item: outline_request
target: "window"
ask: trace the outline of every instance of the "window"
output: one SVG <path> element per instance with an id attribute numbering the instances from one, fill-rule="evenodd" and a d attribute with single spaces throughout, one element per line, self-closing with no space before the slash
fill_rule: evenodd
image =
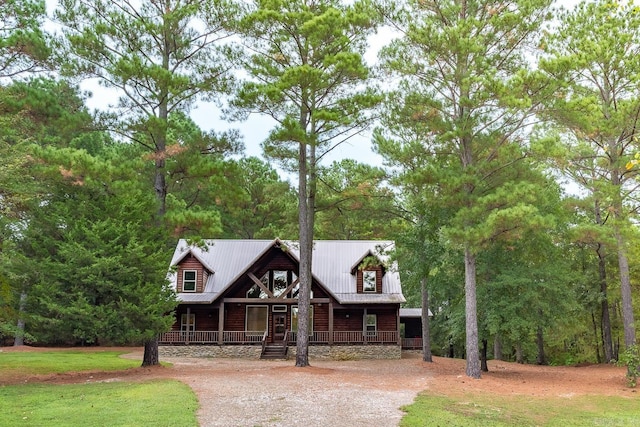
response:
<path id="1" fill-rule="evenodd" d="M 296 299 L 299 297 L 300 285 L 300 283 L 297 283 L 293 288 L 290 294 L 291 298 Z M 313 290 L 311 290 L 310 293 L 310 299 L 313 299 L 314 297 Z M 297 278 L 297 277 L 294 273 L 294 282 Z"/>
<path id="2" fill-rule="evenodd" d="M 197 271 L 195 270 L 183 270 L 183 281 L 182 292 L 196 292 L 196 287 Z"/>
<path id="3" fill-rule="evenodd" d="M 296 298 L 298 286 L 291 291 L 286 295 L 282 294 L 288 289 L 289 285 L 297 280 L 297 276 L 294 272 L 285 270 L 270 270 L 260 278 L 261 283 L 273 294 L 273 298 Z M 254 284 L 246 293 L 246 298 L 256 298 L 265 299 L 269 298 L 268 293 L 258 285 Z"/>
<path id="4" fill-rule="evenodd" d="M 248 290 L 246 294 L 247 299 L 248 298 L 257 298 L 264 299 L 269 298 L 267 294 L 261 287 L 256 284 Z"/>
<path id="5" fill-rule="evenodd" d="M 367 314 L 366 316 L 365 323 L 365 327 L 366 335 L 368 336 L 372 336 L 376 335 L 377 329 L 377 315 L 375 314 Z"/>
<path id="6" fill-rule="evenodd" d="M 186 332 L 188 327 L 189 332 L 190 331 L 194 331 L 195 329 L 195 314 L 182 314 L 181 317 L 181 331 Z"/>
<path id="7" fill-rule="evenodd" d="M 271 289 L 273 293 L 276 298 L 281 296 L 288 287 L 287 271 L 278 270 L 274 270 L 273 273 L 272 287 Z"/>
<path id="8" fill-rule="evenodd" d="M 246 306 L 246 321 L 245 330 L 249 332 L 253 332 L 261 335 L 267 330 L 268 322 L 268 306 Z"/>
<path id="9" fill-rule="evenodd" d="M 293 306 L 291 310 L 291 328 L 293 332 L 297 333 L 298 329 L 298 313 L 299 311 L 298 306 Z M 312 335 L 313 331 L 313 312 L 314 314 L 313 306 L 310 306 L 309 317 L 309 335 Z"/>
<path id="10" fill-rule="evenodd" d="M 372 270 L 363 270 L 363 292 L 376 292 L 377 272 Z"/>

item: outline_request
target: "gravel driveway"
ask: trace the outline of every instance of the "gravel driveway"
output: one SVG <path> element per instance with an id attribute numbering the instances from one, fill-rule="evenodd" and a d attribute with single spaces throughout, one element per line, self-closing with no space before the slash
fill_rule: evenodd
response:
<path id="1" fill-rule="evenodd" d="M 329 361 L 311 360 L 311 367 L 295 369 L 293 360 L 283 361 L 271 361 L 240 359 L 166 358 L 162 359 L 174 364 L 172 376 L 190 385 L 199 398 L 200 406 L 198 416 L 201 427 L 216 426 L 247 426 L 251 427 L 294 426 L 339 426 L 343 427 L 374 426 L 378 427 L 397 426 L 403 413 L 399 408 L 413 401 L 418 392 L 428 388 L 430 375 L 427 367 L 417 358 L 394 360 Z"/>

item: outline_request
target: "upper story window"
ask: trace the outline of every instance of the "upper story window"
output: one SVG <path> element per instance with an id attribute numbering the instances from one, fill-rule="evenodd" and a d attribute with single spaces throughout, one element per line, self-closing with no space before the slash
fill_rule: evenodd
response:
<path id="1" fill-rule="evenodd" d="M 377 271 L 373 270 L 363 270 L 363 292 L 376 292 Z"/>
<path id="2" fill-rule="evenodd" d="M 282 296 L 297 279 L 297 275 L 293 271 L 285 270 L 270 270 L 261 277 L 259 281 L 263 284 L 263 288 L 257 284 L 255 284 L 247 291 L 246 296 L 248 298 L 259 298 L 263 299 L 270 298 L 278 298 Z M 288 294 L 284 297 L 289 297 L 293 298 L 297 297 L 297 286 L 289 290 Z M 272 296 L 270 296 L 265 290 L 268 289 Z"/>
<path id="3" fill-rule="evenodd" d="M 195 292 L 196 290 L 197 274 L 197 270 L 183 270 L 183 277 L 182 292 Z"/>

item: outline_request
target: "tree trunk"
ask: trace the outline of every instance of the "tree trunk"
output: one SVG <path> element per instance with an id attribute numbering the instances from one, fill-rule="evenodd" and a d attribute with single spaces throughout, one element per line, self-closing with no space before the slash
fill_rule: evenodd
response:
<path id="1" fill-rule="evenodd" d="M 298 324 L 298 332 L 296 344 L 296 367 L 304 367 L 309 366 L 308 353 L 308 341 L 310 301 L 310 293 L 312 281 L 313 221 L 312 223 L 313 208 L 310 204 L 308 180 L 308 170 L 310 165 L 307 158 L 307 144 L 300 143 L 299 152 L 299 228 L 300 259 L 299 270 L 300 289 L 298 299 L 298 307 L 299 311 Z"/>
<path id="2" fill-rule="evenodd" d="M 24 317 L 26 309 L 27 293 L 23 290 L 20 295 L 19 304 L 19 310 L 18 315 L 17 326 L 14 339 L 14 346 L 20 346 L 24 345 L 25 326 L 25 322 Z"/>
<path id="3" fill-rule="evenodd" d="M 483 339 L 482 341 L 481 358 L 481 368 L 482 372 L 488 372 L 487 356 L 488 348 L 488 343 L 487 339 Z"/>
<path id="4" fill-rule="evenodd" d="M 524 362 L 523 352 L 522 345 L 520 342 L 517 342 L 515 346 L 515 351 L 516 363 L 523 364 Z"/>
<path id="5" fill-rule="evenodd" d="M 609 310 L 607 290 L 608 286 L 606 268 L 606 255 L 604 246 L 600 243 L 597 244 L 596 252 L 598 256 L 598 263 L 601 299 L 601 316 L 602 314 L 601 322 L 603 347 L 605 362 L 609 363 L 614 360 L 613 349 L 613 342 Z M 603 226 L 604 222 L 602 218 L 600 204 L 598 200 L 596 200 L 594 206 L 595 218 L 598 225 Z"/>
<path id="6" fill-rule="evenodd" d="M 471 251 L 468 244 L 465 247 L 465 302 L 466 324 L 466 375 L 472 378 L 480 379 L 481 375 L 479 352 L 477 317 L 476 277 L 476 261 L 475 256 Z"/>
<path id="7" fill-rule="evenodd" d="M 631 288 L 626 243 L 624 235 L 623 226 L 628 226 L 628 220 L 625 214 L 623 203 L 622 188 L 623 184 L 622 180 L 623 172 L 619 170 L 618 161 L 618 139 L 611 138 L 609 142 L 609 147 L 612 167 L 611 172 L 611 183 L 615 190 L 613 197 L 613 215 L 614 221 L 613 228 L 616 241 L 621 291 L 622 312 L 624 335 L 625 347 L 629 348 L 636 345 L 636 337 Z"/>
<path id="8" fill-rule="evenodd" d="M 502 341 L 500 335 L 496 335 L 494 338 L 494 360 L 503 360 L 502 343 Z"/>
<path id="9" fill-rule="evenodd" d="M 625 241 L 620 230 L 616 229 L 616 238 L 618 250 L 618 259 L 621 287 L 622 312 L 624 331 L 624 338 L 626 348 L 636 345 L 636 337 L 630 280 L 628 260 L 626 253 Z"/>
<path id="10" fill-rule="evenodd" d="M 547 363 L 545 354 L 544 349 L 544 341 L 543 330 L 542 326 L 538 326 L 536 335 L 537 339 L 537 359 L 536 361 L 538 365 L 546 365 Z"/>
<path id="11" fill-rule="evenodd" d="M 158 342 L 157 338 L 150 339 L 152 340 L 145 341 L 144 346 L 144 353 L 143 357 L 142 366 L 155 366 L 160 364 L 159 359 Z"/>
<path id="12" fill-rule="evenodd" d="M 423 350 L 423 361 L 428 362 L 433 362 L 430 341 L 430 329 L 429 306 L 429 295 L 428 290 L 426 284 L 426 278 L 421 279 L 422 308 L 422 328 Z"/>
<path id="13" fill-rule="evenodd" d="M 599 340 L 598 327 L 595 316 L 594 312 L 592 311 L 591 313 L 593 329 L 594 333 L 594 338 L 596 355 L 596 359 L 598 364 L 602 363 L 602 357 L 601 359 Z M 604 345 L 604 340 L 603 342 L 603 347 Z"/>

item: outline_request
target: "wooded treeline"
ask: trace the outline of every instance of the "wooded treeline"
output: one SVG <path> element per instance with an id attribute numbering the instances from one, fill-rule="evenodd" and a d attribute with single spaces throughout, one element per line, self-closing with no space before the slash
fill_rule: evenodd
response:
<path id="1" fill-rule="evenodd" d="M 416 308 L 428 295 L 432 354 L 467 358 L 467 376 L 478 377 L 487 357 L 538 363 L 611 362 L 636 344 L 634 313 L 638 311 L 638 169 L 640 105 L 640 9 L 632 3 L 596 0 L 560 10 L 549 0 L 483 1 L 392 0 L 343 2 L 335 0 L 144 0 L 138 1 L 62 0 L 47 14 L 43 0 L 0 0 L 0 307 L 0 338 L 44 344 L 95 344 L 145 342 L 145 364 L 157 363 L 156 334 L 169 328 L 175 298 L 163 279 L 177 238 L 280 238 L 301 240 L 301 285 L 310 279 L 311 254 L 304 254 L 313 239 L 396 239 L 397 258 L 408 304 Z M 383 161 L 376 166 L 350 159 L 328 163 L 324 158 L 345 143 L 358 144 L 365 129 L 373 130 L 371 142 Z M 251 126 L 256 113 L 268 116 L 274 124 L 263 144 L 264 158 L 246 157 L 241 129 Z M 189 114 L 202 101 L 217 103 L 225 120 L 237 122 L 237 131 L 203 131 Z M 79 84 L 88 80 L 112 90 L 119 102 L 91 111 Z M 374 62 L 364 60 L 375 31 L 389 33 Z M 298 366 L 308 364 L 300 348 Z"/>

